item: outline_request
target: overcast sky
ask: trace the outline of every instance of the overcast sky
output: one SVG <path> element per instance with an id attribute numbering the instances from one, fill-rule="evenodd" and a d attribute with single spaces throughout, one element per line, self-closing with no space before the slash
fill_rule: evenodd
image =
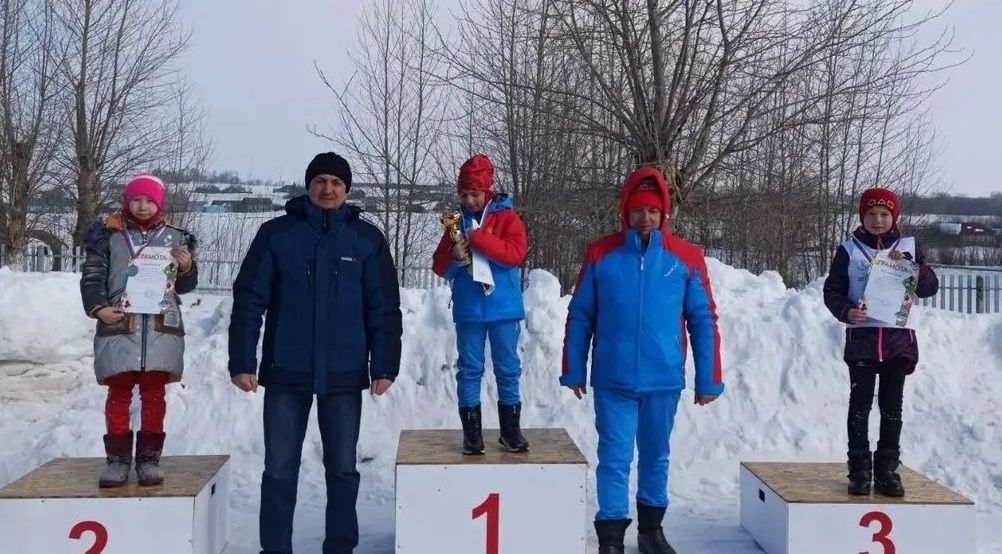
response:
<path id="1" fill-rule="evenodd" d="M 313 65 L 315 59 L 330 75 L 349 75 L 352 69 L 346 50 L 355 39 L 355 23 L 367 0 L 181 0 L 182 17 L 194 34 L 184 62 L 197 96 L 209 115 L 208 129 L 216 148 L 211 168 L 236 170 L 243 176 L 276 179 L 300 179 L 311 156 L 332 147 L 306 130 L 311 124 L 328 128 L 335 115 L 329 95 L 316 76 Z M 950 70 L 947 83 L 931 101 L 931 109 L 940 140 L 940 159 L 945 179 L 954 192 L 972 195 L 1002 192 L 1002 137 L 1002 31 L 1002 0 L 957 0 L 938 24 L 956 29 L 955 47 L 964 49 L 972 58 L 963 66 Z M 455 6 L 458 0 L 440 0 L 440 6 Z M 927 5 L 943 4 L 945 0 L 920 0 Z"/>

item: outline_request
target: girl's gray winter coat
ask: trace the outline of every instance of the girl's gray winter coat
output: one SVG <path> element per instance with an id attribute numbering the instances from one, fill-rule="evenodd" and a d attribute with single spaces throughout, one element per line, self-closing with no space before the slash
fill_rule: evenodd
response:
<path id="1" fill-rule="evenodd" d="M 128 233 L 136 247 L 146 244 L 147 240 L 155 239 L 149 246 L 168 247 L 186 246 L 193 255 L 196 243 L 194 238 L 184 230 L 162 224 L 144 232 L 124 220 L 120 214 L 115 214 L 102 221 L 96 222 L 89 230 L 85 239 L 86 260 L 83 264 L 80 285 L 84 309 L 88 316 L 97 319 L 95 342 L 95 373 L 99 384 L 114 375 L 130 371 L 165 371 L 171 374 L 170 382 L 179 381 L 183 372 L 184 328 L 179 307 L 180 301 L 177 295 L 193 291 L 197 285 L 197 267 L 193 260 L 191 270 L 178 276 L 164 312 L 159 315 L 127 314 L 122 321 L 109 325 L 96 318 L 97 311 L 104 307 L 117 305 L 125 289 L 126 273 L 131 261 L 131 254 L 124 233 Z"/>

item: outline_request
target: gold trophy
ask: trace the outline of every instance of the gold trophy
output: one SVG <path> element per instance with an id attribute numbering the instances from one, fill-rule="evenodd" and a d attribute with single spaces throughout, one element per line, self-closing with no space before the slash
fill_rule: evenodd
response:
<path id="1" fill-rule="evenodd" d="M 440 220 L 447 230 L 450 237 L 454 244 L 458 244 L 464 240 L 464 235 L 461 229 L 461 222 L 462 220 L 460 212 L 451 212 L 442 216 Z M 467 252 L 464 258 L 456 262 L 461 267 L 465 267 L 470 274 L 472 274 L 472 256 L 468 247 Z"/>

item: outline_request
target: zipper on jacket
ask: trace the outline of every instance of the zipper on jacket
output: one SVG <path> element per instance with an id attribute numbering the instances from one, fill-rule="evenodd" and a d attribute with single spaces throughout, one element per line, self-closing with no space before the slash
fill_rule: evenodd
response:
<path id="1" fill-rule="evenodd" d="M 640 353 L 642 330 L 642 320 L 644 297 L 644 263 L 645 251 L 638 235 L 637 238 L 637 245 L 640 251 L 639 276 L 639 296 L 637 318 L 637 337 L 635 354 L 634 379 L 634 383 L 637 390 L 640 389 L 639 375 Z"/>
<path id="2" fill-rule="evenodd" d="M 878 327 L 877 347 L 878 351 L 878 362 L 884 362 L 883 355 L 883 327 Z"/>
<path id="3" fill-rule="evenodd" d="M 335 263 L 333 267 L 334 279 L 333 288 L 334 286 L 334 291 L 333 298 L 337 300 L 339 288 L 339 276 L 340 270 L 338 263 Z"/>
<path id="4" fill-rule="evenodd" d="M 308 290 L 311 294 L 313 291 L 313 283 L 311 262 L 308 260 L 305 261 L 305 266 L 308 288 Z"/>
<path id="5" fill-rule="evenodd" d="M 148 315 L 143 313 L 142 318 L 141 345 L 141 349 L 140 370 L 145 372 L 146 368 L 146 361 L 147 339 L 147 321 Z"/>

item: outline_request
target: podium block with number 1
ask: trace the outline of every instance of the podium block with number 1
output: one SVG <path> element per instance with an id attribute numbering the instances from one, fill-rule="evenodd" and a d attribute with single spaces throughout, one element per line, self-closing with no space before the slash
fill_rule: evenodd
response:
<path id="1" fill-rule="evenodd" d="M 533 552 L 580 554 L 585 552 L 587 527 L 590 522 L 586 505 L 587 461 L 564 429 L 528 429 L 523 431 L 531 446 L 530 452 L 521 454 L 504 452 L 497 443 L 497 430 L 484 430 L 486 453 L 482 456 L 465 456 L 461 454 L 462 433 L 458 430 L 407 431 L 401 433 L 396 469 L 396 554 L 523 554 Z"/>

